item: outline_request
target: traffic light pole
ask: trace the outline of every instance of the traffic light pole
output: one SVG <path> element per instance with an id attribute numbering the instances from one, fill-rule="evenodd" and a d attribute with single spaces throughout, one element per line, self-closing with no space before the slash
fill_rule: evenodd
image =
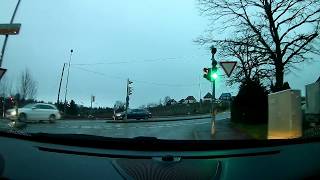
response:
<path id="1" fill-rule="evenodd" d="M 216 122 L 215 118 L 216 114 L 215 105 L 215 79 L 212 83 L 212 102 L 211 100 L 212 104 L 212 109 L 211 107 L 212 111 L 212 123 L 211 134 L 214 135 L 215 133 L 215 126 Z"/>
<path id="2" fill-rule="evenodd" d="M 125 118 L 123 119 L 127 120 L 127 115 L 129 103 L 129 78 L 127 81 L 126 96 L 126 101 L 125 114 Z"/>
<path id="3" fill-rule="evenodd" d="M 211 134 L 213 135 L 215 134 L 216 120 L 215 115 L 216 117 L 215 101 L 215 77 L 212 82 L 212 102 L 211 100 L 212 106 L 212 121 Z M 212 59 L 211 58 L 212 62 L 212 69 L 216 69 L 217 62 L 214 57 L 215 53 L 216 53 L 217 49 L 213 47 L 211 47 Z"/>
<path id="4" fill-rule="evenodd" d="M 125 115 L 125 119 L 124 117 L 125 121 L 127 118 L 129 103 L 129 97 L 132 93 L 132 87 L 130 87 L 130 84 L 134 83 L 128 79 L 130 78 L 128 78 L 127 81 L 127 87 L 126 100 Z"/>

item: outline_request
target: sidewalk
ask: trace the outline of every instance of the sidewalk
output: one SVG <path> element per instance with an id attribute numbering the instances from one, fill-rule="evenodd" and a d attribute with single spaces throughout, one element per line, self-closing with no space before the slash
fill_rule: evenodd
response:
<path id="1" fill-rule="evenodd" d="M 216 132 L 214 136 L 211 136 L 211 126 L 208 130 L 207 127 L 205 130 L 204 128 L 200 129 L 195 129 L 193 132 L 193 133 L 195 140 L 236 140 L 253 139 L 246 134 L 237 130 L 237 129 L 232 128 L 231 125 L 230 119 L 226 119 L 224 120 L 216 121 Z"/>

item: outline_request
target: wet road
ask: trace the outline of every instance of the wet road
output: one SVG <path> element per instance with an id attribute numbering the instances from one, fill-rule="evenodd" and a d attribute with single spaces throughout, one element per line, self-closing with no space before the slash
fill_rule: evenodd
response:
<path id="1" fill-rule="evenodd" d="M 44 133 L 52 133 L 75 134 L 85 134 L 110 137 L 129 138 L 141 136 L 156 137 L 160 139 L 167 139 L 192 140 L 197 138 L 194 135 L 194 129 L 209 129 L 210 131 L 212 118 L 203 118 L 201 119 L 182 120 L 174 121 L 144 122 L 125 123 L 107 122 L 104 120 L 60 120 L 55 123 L 51 124 L 47 123 L 29 123 L 21 130 L 23 131 L 33 133 L 43 132 Z M 221 113 L 216 116 L 217 121 L 225 119 L 230 117 L 230 113 L 226 112 L 227 113 Z"/>

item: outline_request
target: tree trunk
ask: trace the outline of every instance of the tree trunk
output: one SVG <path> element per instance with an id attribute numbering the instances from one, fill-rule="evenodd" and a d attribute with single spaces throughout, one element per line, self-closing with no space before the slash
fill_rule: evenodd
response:
<path id="1" fill-rule="evenodd" d="M 274 90 L 275 92 L 280 91 L 283 89 L 284 77 L 284 65 L 281 63 L 276 63 L 276 75 L 275 73 L 276 79 L 275 88 Z"/>

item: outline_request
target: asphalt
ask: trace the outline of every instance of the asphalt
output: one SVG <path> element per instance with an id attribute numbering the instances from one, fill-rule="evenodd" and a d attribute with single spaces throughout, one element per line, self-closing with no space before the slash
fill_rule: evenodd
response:
<path id="1" fill-rule="evenodd" d="M 194 138 L 197 140 L 209 140 L 207 139 L 216 140 L 238 140 L 251 139 L 251 137 L 238 130 L 231 127 L 231 123 L 230 118 L 226 118 L 228 119 L 220 120 L 216 121 L 216 127 L 215 132 L 212 136 L 211 131 L 212 130 L 204 127 L 201 127 L 195 128 L 194 132 L 193 130 Z"/>
<path id="2" fill-rule="evenodd" d="M 184 116 L 176 117 L 172 116 L 164 117 L 159 117 L 147 119 L 139 120 L 132 119 L 124 120 L 106 120 L 106 123 L 131 123 L 148 122 L 157 122 L 170 121 L 174 121 L 189 120 L 200 119 L 211 118 L 211 116 L 210 114 L 206 114 L 204 115 L 200 115 Z"/>
<path id="3" fill-rule="evenodd" d="M 230 117 L 230 113 L 226 112 L 227 113 L 221 113 L 216 116 L 217 128 L 217 132 L 215 136 L 211 136 L 210 129 L 211 131 L 212 117 L 180 117 L 173 120 L 165 120 L 165 119 L 153 121 L 134 121 L 129 123 L 117 122 L 108 123 L 104 120 L 60 120 L 53 124 L 47 123 L 19 123 L 14 125 L 15 128 L 27 133 L 38 133 L 38 132 L 58 134 L 62 133 L 65 134 L 85 134 L 110 137 L 129 138 L 142 136 L 155 137 L 161 139 L 190 140 L 201 140 L 224 139 L 239 139 L 239 137 L 245 138 L 245 136 L 230 127 L 228 118 Z M 12 123 L 4 120 L 0 120 L 0 130 L 8 129 L 12 128 Z"/>

